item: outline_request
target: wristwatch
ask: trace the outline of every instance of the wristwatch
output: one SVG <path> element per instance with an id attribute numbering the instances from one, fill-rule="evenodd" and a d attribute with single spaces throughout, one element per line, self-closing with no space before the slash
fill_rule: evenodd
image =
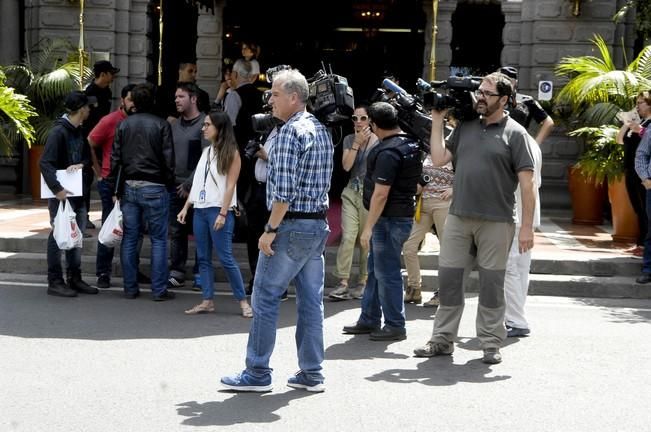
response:
<path id="1" fill-rule="evenodd" d="M 268 223 L 264 226 L 264 232 L 267 233 L 277 233 L 278 231 L 278 227 L 274 228 Z"/>

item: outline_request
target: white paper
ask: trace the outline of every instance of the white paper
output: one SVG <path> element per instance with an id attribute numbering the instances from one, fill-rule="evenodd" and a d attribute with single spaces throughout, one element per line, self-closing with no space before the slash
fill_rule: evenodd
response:
<path id="1" fill-rule="evenodd" d="M 82 169 L 76 170 L 70 173 L 65 170 L 56 170 L 56 177 L 63 187 L 70 192 L 66 197 L 73 197 L 82 196 L 83 192 Z M 55 198 L 55 194 L 51 191 L 45 182 L 41 173 L 41 199 Z"/>
<path id="2" fill-rule="evenodd" d="M 640 123 L 642 121 L 641 120 L 638 113 L 636 109 L 635 108 L 628 112 L 620 111 L 616 116 L 622 123 L 626 124 L 630 122 Z"/>

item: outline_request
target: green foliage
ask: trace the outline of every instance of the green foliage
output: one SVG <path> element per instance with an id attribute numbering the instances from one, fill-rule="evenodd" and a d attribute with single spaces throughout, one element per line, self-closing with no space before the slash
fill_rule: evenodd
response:
<path id="1" fill-rule="evenodd" d="M 26 96 L 16 93 L 14 89 L 5 85 L 5 75 L 0 67 L 0 153 L 7 155 L 11 155 L 13 149 L 11 136 L 14 129 L 30 146 L 34 139 L 35 130 L 29 120 L 37 115 Z"/>
<path id="2" fill-rule="evenodd" d="M 7 78 L 6 84 L 18 92 L 27 96 L 31 102 L 38 115 L 29 119 L 36 132 L 35 144 L 44 144 L 54 120 L 64 112 L 63 103 L 65 96 L 73 90 L 81 88 L 81 83 L 92 79 L 92 71 L 85 66 L 83 73 L 80 72 L 78 52 L 69 42 L 63 39 L 45 39 L 37 46 L 38 52 L 34 55 L 28 55 L 21 64 L 8 66 L 3 68 Z M 72 60 L 68 60 L 69 53 L 73 54 Z"/>
<path id="3" fill-rule="evenodd" d="M 598 127 L 582 127 L 571 132 L 567 135 L 584 137 L 586 141 L 585 150 L 575 165 L 584 175 L 596 185 L 602 184 L 605 178 L 610 183 L 617 181 L 623 176 L 624 168 L 624 157 L 623 146 L 616 143 L 616 138 L 619 128 L 612 125 L 606 125 Z"/>
<path id="4" fill-rule="evenodd" d="M 645 47 L 635 59 L 622 70 L 616 69 L 609 47 L 601 36 L 595 35 L 592 40 L 599 56 L 566 57 L 561 60 L 556 68 L 556 74 L 570 79 L 558 94 L 555 101 L 555 111 L 566 113 L 570 127 L 579 127 L 567 135 L 585 138 L 584 150 L 576 165 L 585 176 L 600 184 L 606 177 L 610 183 L 622 177 L 624 169 L 623 160 L 623 146 L 616 144 L 615 140 L 618 130 L 616 115 L 622 110 L 628 111 L 634 108 L 637 95 L 641 92 L 651 88 L 651 46 Z"/>

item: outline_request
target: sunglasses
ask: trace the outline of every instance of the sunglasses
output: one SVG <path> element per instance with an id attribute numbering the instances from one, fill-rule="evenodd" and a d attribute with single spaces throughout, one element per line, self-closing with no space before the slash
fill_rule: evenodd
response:
<path id="1" fill-rule="evenodd" d="M 353 122 L 362 121 L 366 121 L 368 120 L 368 116 L 366 115 L 356 116 L 358 115 L 352 115 L 351 118 Z"/>

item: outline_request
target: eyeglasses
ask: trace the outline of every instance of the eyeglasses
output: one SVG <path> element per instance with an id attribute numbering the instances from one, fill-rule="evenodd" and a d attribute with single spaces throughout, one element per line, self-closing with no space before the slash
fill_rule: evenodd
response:
<path id="1" fill-rule="evenodd" d="M 366 115 L 356 116 L 358 115 L 352 115 L 351 118 L 353 122 L 362 121 L 366 121 L 368 120 L 368 116 Z"/>
<path id="2" fill-rule="evenodd" d="M 500 96 L 500 94 L 499 93 L 495 93 L 479 89 L 474 92 L 474 93 L 476 97 L 481 97 L 486 98 L 492 96 Z"/>

